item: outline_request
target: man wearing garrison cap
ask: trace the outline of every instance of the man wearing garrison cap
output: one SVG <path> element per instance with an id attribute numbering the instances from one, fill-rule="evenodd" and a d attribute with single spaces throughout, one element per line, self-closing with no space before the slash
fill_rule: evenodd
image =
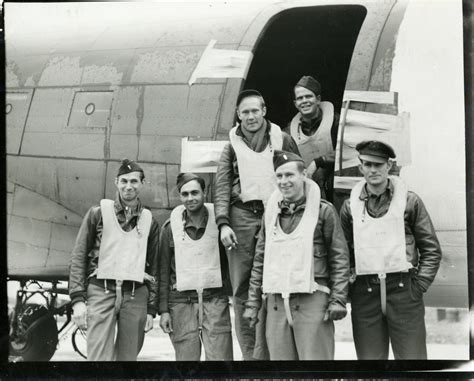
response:
<path id="1" fill-rule="evenodd" d="M 159 301 L 160 325 L 164 332 L 169 334 L 178 361 L 199 361 L 201 357 L 201 341 L 204 347 L 206 360 L 233 360 L 233 351 L 229 305 L 230 289 L 225 251 L 219 243 L 219 232 L 215 222 L 213 205 L 205 202 L 205 184 L 204 179 L 192 173 L 180 173 L 177 179 L 177 187 L 182 205 L 177 206 L 163 226 L 160 239 L 160 274 Z"/>
<path id="2" fill-rule="evenodd" d="M 290 133 L 298 145 L 299 150 L 307 166 L 308 176 L 317 182 L 320 187 L 322 198 L 332 201 L 334 167 L 335 161 L 335 150 L 337 139 L 337 133 L 339 121 L 339 114 L 334 111 L 334 107 L 332 103 L 327 101 L 321 101 L 321 85 L 317 80 L 310 76 L 303 76 L 296 84 L 294 88 L 294 104 L 298 111 L 291 121 L 289 127 Z"/>
<path id="3" fill-rule="evenodd" d="M 439 267 L 441 258 L 441 249 L 428 213 L 420 197 L 414 193 L 409 191 L 403 181 L 397 176 L 388 176 L 396 155 L 392 147 L 382 142 L 373 140 L 360 142 L 356 147 L 360 161 L 359 170 L 365 178 L 355 185 L 341 209 L 341 221 L 351 254 L 351 281 L 350 292 L 351 298 L 353 334 L 358 359 L 383 360 L 388 359 L 390 341 L 395 359 L 427 359 L 423 295 L 434 279 Z"/>
<path id="4" fill-rule="evenodd" d="M 333 205 L 320 197 L 319 187 L 315 182 L 307 178 L 303 159 L 294 153 L 277 151 L 274 156 L 274 166 L 278 187 L 269 198 L 262 221 L 262 227 L 259 233 L 251 275 L 249 295 L 244 315 L 252 325 L 262 317 L 257 315 L 260 308 L 266 307 L 265 334 L 271 360 L 334 360 L 334 320 L 345 318 L 349 278 L 349 253 L 337 213 Z"/>
<path id="5" fill-rule="evenodd" d="M 257 232 L 260 228 L 261 218 L 268 197 L 276 187 L 272 164 L 273 152 L 277 149 L 298 152 L 298 148 L 292 138 L 276 125 L 265 119 L 266 109 L 263 97 L 257 90 L 243 90 L 237 98 L 237 113 L 240 123 L 229 131 L 230 142 L 223 148 L 216 175 L 216 188 L 214 201 L 216 221 L 220 231 L 221 240 L 227 251 L 234 300 L 235 320 L 235 329 L 244 360 L 254 359 L 255 328 L 249 327 L 247 319 L 241 319 L 244 308 L 243 303 L 248 298 L 248 284 L 254 253 Z"/>
<path id="6" fill-rule="evenodd" d="M 123 159 L 114 182 L 117 189 L 115 200 L 101 199 L 100 204 L 89 209 L 84 218 L 73 249 L 70 262 L 69 293 L 72 303 L 74 322 L 82 329 L 87 329 L 87 358 L 91 361 L 135 361 L 143 343 L 145 333 L 153 328 L 153 319 L 157 314 L 158 285 L 157 281 L 159 226 L 150 211 L 142 205 L 138 197 L 144 185 L 144 173 L 141 167 L 133 161 Z"/>

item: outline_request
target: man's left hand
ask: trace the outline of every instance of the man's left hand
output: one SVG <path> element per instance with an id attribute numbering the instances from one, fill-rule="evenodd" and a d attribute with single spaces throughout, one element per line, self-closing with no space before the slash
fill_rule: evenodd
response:
<path id="1" fill-rule="evenodd" d="M 347 311 L 346 308 L 338 304 L 331 304 L 326 311 L 324 318 L 324 321 L 331 320 L 338 320 L 342 319 L 347 315 Z"/>
<path id="2" fill-rule="evenodd" d="M 145 332 L 146 333 L 153 329 L 153 316 L 151 314 L 147 314 L 145 326 L 144 330 Z"/>

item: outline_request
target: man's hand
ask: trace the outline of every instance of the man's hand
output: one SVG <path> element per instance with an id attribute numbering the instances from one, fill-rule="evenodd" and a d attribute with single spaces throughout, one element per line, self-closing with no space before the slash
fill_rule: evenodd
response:
<path id="1" fill-rule="evenodd" d="M 257 319 L 258 313 L 258 308 L 254 307 L 246 307 L 242 316 L 243 316 L 244 319 L 248 319 L 250 328 L 253 328 L 256 324 L 258 321 L 258 317 Z"/>
<path id="2" fill-rule="evenodd" d="M 73 306 L 73 313 L 72 318 L 74 322 L 79 328 L 84 330 L 87 329 L 87 307 L 85 303 L 81 301 L 82 302 L 76 302 Z"/>
<path id="3" fill-rule="evenodd" d="M 226 224 L 221 226 L 220 231 L 221 237 L 221 241 L 224 246 L 227 250 L 232 250 L 238 244 L 237 237 L 233 230 L 232 229 L 229 225 Z"/>
<path id="4" fill-rule="evenodd" d="M 162 329 L 164 333 L 169 333 L 173 332 L 171 318 L 170 314 L 168 312 L 164 312 L 166 313 L 161 314 L 160 321 L 160 326 Z"/>
<path id="5" fill-rule="evenodd" d="M 309 165 L 306 170 L 306 174 L 307 178 L 312 179 L 313 175 L 317 169 L 315 161 L 313 159 Z"/>
<path id="6" fill-rule="evenodd" d="M 326 312 L 324 317 L 324 321 L 331 320 L 338 320 L 342 319 L 347 315 L 347 311 L 346 308 L 338 304 L 330 304 Z"/>
<path id="7" fill-rule="evenodd" d="M 145 332 L 146 333 L 153 329 L 153 316 L 151 314 L 147 314 L 145 326 L 144 330 Z"/>

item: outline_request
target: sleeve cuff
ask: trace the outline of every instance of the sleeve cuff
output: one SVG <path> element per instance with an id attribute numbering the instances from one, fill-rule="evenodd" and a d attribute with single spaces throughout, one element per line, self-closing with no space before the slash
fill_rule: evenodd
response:
<path id="1" fill-rule="evenodd" d="M 221 226 L 226 224 L 230 226 L 230 222 L 229 218 L 221 216 L 216 219 L 216 222 L 218 226 L 218 227 L 220 231 Z"/>
<path id="2" fill-rule="evenodd" d="M 86 299 L 83 292 L 77 292 L 79 293 L 75 293 L 71 295 L 70 296 L 71 302 L 71 306 L 79 302 L 86 302 Z"/>
<path id="3" fill-rule="evenodd" d="M 157 314 L 156 308 L 151 306 L 148 306 L 147 309 L 147 314 L 149 314 L 153 316 L 153 318 L 155 318 Z"/>

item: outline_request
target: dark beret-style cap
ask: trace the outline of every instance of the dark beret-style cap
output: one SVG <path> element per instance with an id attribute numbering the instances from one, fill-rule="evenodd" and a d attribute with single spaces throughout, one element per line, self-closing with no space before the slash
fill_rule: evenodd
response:
<path id="1" fill-rule="evenodd" d="M 177 177 L 176 185 L 179 193 L 183 185 L 193 180 L 197 180 L 199 183 L 204 182 L 204 180 L 199 176 L 193 173 L 179 173 Z"/>
<path id="2" fill-rule="evenodd" d="M 380 141 L 372 140 L 368 141 L 363 141 L 356 145 L 356 149 L 359 153 L 359 159 L 374 162 L 383 163 L 387 161 L 391 158 L 395 158 L 396 156 L 394 149 L 389 145 Z"/>
<path id="3" fill-rule="evenodd" d="M 311 91 L 317 96 L 321 94 L 321 84 L 315 79 L 311 76 L 304 76 L 300 78 L 300 79 L 294 87 L 298 86 L 303 87 Z"/>
<path id="4" fill-rule="evenodd" d="M 243 99 L 250 96 L 258 96 L 263 98 L 263 97 L 259 91 L 252 89 L 248 89 L 240 92 L 237 98 L 236 106 L 238 107 Z"/>
<path id="5" fill-rule="evenodd" d="M 290 162 L 300 162 L 304 163 L 304 160 L 298 155 L 292 152 L 283 151 L 277 150 L 276 149 L 273 156 L 273 160 L 274 170 L 275 170 L 282 165 L 287 163 Z"/>
<path id="6" fill-rule="evenodd" d="M 141 172 L 144 177 L 144 172 L 142 168 L 134 161 L 124 158 L 121 163 L 120 168 L 119 166 L 117 177 L 126 174 L 133 172 Z"/>

